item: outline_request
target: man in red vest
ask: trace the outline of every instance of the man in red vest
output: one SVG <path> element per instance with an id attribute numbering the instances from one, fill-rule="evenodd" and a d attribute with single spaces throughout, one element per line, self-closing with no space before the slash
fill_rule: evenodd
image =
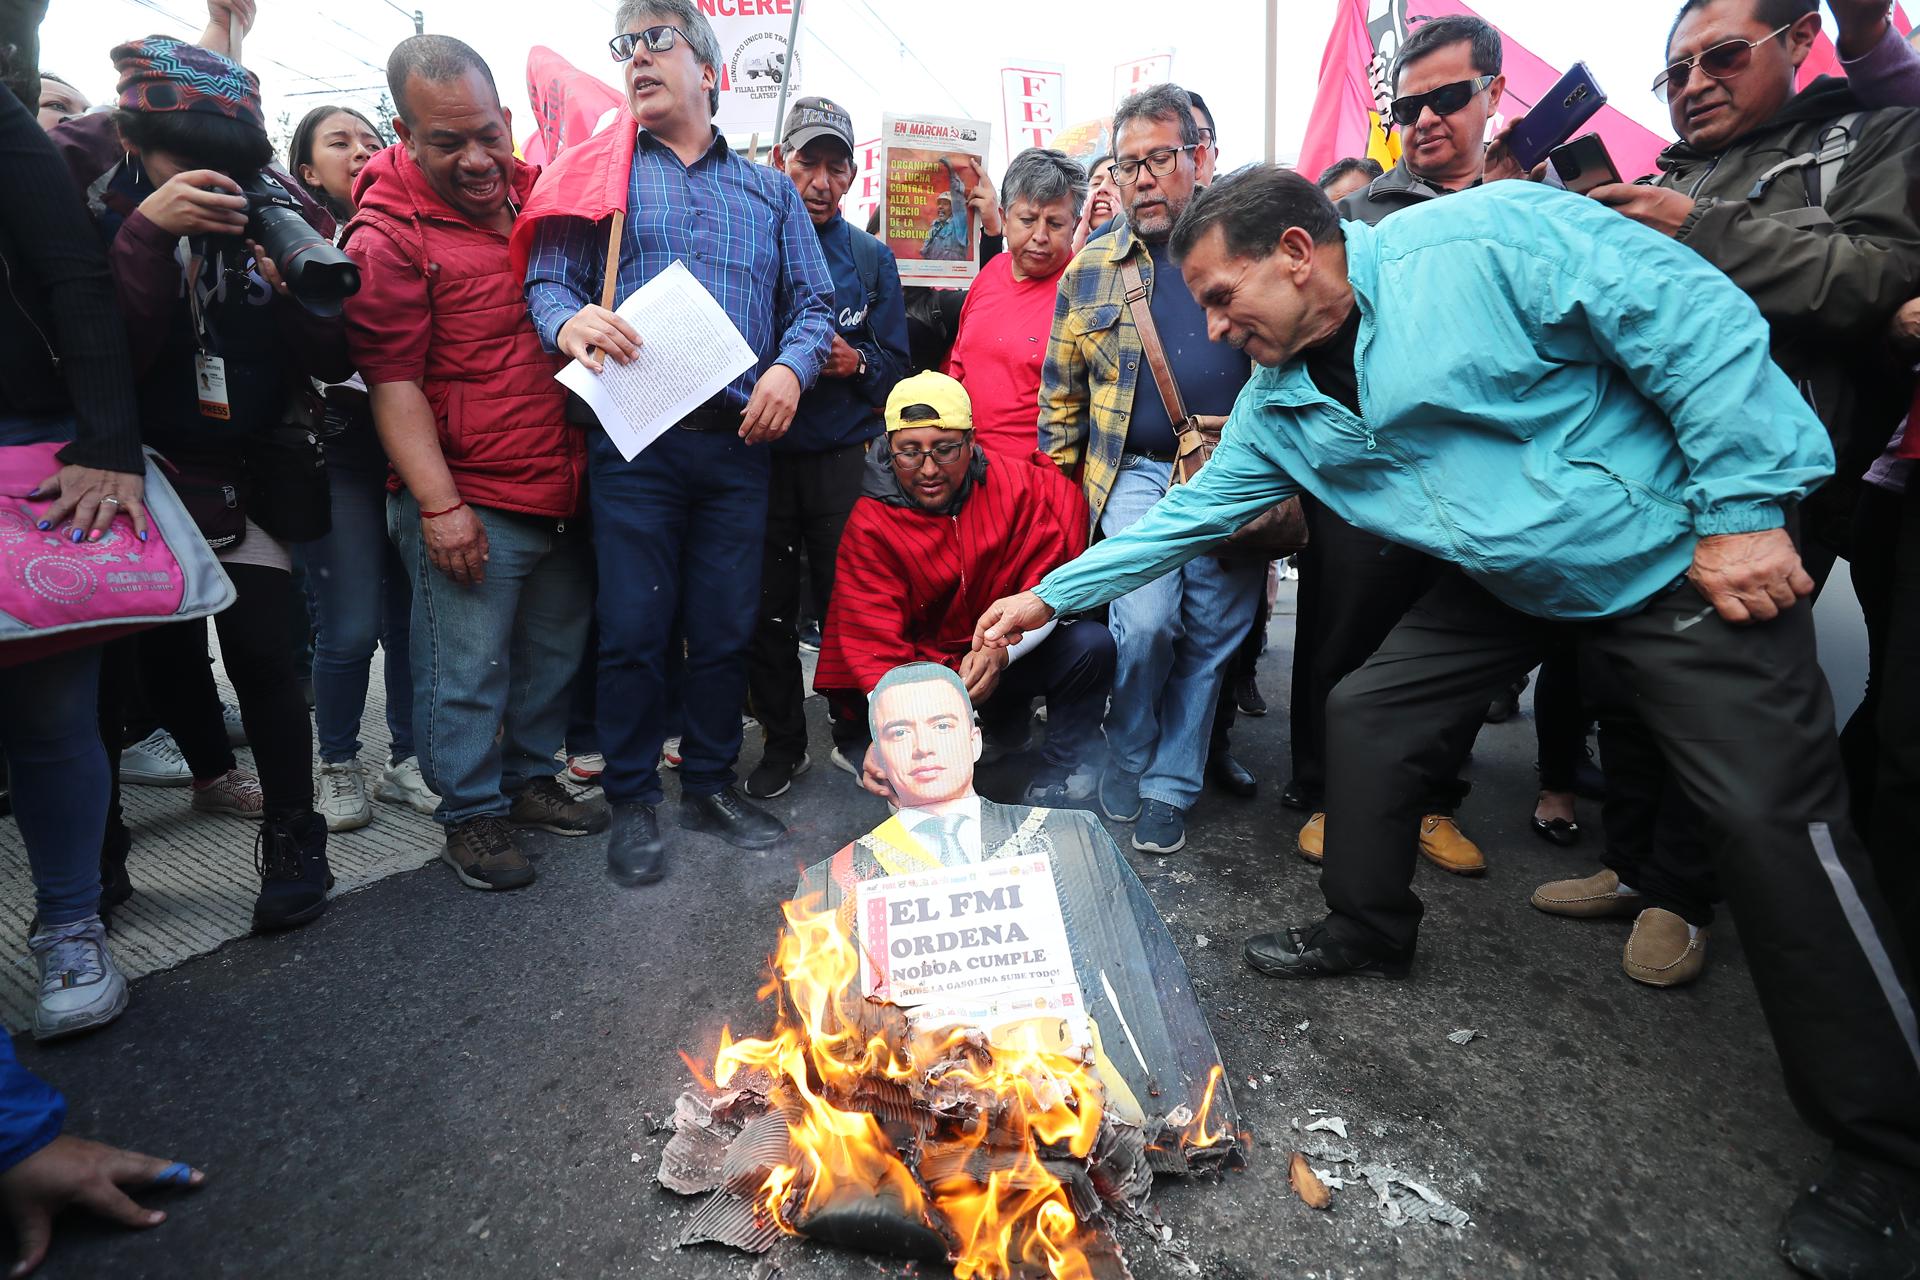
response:
<path id="1" fill-rule="evenodd" d="M 515 826 L 579 836 L 607 828 L 607 805 L 575 800 L 552 776 L 567 720 L 569 686 L 582 660 L 593 597 L 591 551 L 582 520 L 585 458 L 582 432 L 566 422 L 565 392 L 553 378 L 560 362 L 541 348 L 507 252 L 517 206 L 531 190 L 536 172 L 515 159 L 509 121 L 487 66 L 469 45 L 428 34 L 402 41 L 389 60 L 388 77 L 402 142 L 372 159 L 355 184 L 357 210 L 345 246 L 362 271 L 362 289 L 349 305 L 350 344 L 369 391 L 378 432 L 402 487 L 389 498 L 389 526 L 413 582 L 414 715 L 422 771 L 442 800 L 436 818 L 447 829 L 443 857 L 470 888 L 509 889 L 532 883 L 534 870 L 513 839 Z"/>
<path id="2" fill-rule="evenodd" d="M 1045 454 L 990 456 L 974 442 L 970 398 L 957 380 L 930 370 L 899 382 L 886 403 L 884 439 L 874 441 L 863 490 L 842 534 L 815 685 L 846 722 L 863 720 L 866 700 L 890 669 L 912 662 L 934 662 L 956 671 L 986 722 L 1023 729 L 1033 698 L 1044 697 L 1049 712 L 1043 766 L 1022 797 L 1027 804 L 1057 808 L 1088 799 L 1093 792 L 1093 760 L 1116 660 L 1112 633 L 1098 622 L 1068 620 L 1030 634 L 1019 647 L 973 652 L 969 620 L 975 605 L 1016 584 L 1030 584 L 1085 550 L 1089 523 L 1085 499 Z"/>

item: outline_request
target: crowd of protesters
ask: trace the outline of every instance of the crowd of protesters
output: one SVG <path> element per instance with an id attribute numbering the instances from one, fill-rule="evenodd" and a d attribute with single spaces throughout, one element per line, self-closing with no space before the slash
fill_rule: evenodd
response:
<path id="1" fill-rule="evenodd" d="M 1835 1148 L 1832 1167 L 1789 1209 L 1781 1248 L 1812 1276 L 1908 1276 L 1920 1257 L 1920 1058 L 1911 957 L 1920 953 L 1920 499 L 1907 416 L 1920 349 L 1920 58 L 1874 0 L 1832 3 L 1846 75 L 1794 88 L 1822 21 L 1813 0 L 1686 0 L 1652 69 L 1678 136 L 1654 177 L 1574 195 L 1519 169 L 1494 125 L 1504 90 L 1500 33 L 1472 16 L 1424 21 L 1391 65 L 1397 163 L 1351 157 L 1312 178 L 1267 165 L 1216 175 L 1220 128 L 1200 94 L 1161 84 L 1126 99 L 1091 166 L 1042 148 L 1015 155 L 999 182 L 953 170 L 931 245 L 981 263 L 969 290 L 905 287 L 887 245 L 840 214 L 858 156 L 852 116 L 830 97 L 797 99 L 765 164 L 713 129 L 721 53 L 691 0 L 624 0 L 611 43 L 633 121 L 569 147 L 543 172 L 519 159 L 491 69 L 458 38 L 416 35 L 387 64 L 397 144 L 352 107 L 315 107 L 276 157 L 243 47 L 254 0 L 213 0 L 198 43 L 153 36 L 113 48 L 119 95 L 107 110 L 34 62 L 41 0 L 17 0 L 0 126 L 17 193 L 1 204 L 0 447 L 62 442 L 38 532 L 80 541 L 146 525 L 143 447 L 165 455 L 168 478 L 235 590 L 213 622 L 237 709 L 220 702 L 202 621 L 0 667 L 0 744 L 35 886 L 36 1039 L 108 1025 L 129 1000 L 106 930 L 132 890 L 119 784 L 183 786 L 195 810 L 256 823 L 257 930 L 297 928 L 327 908 L 329 835 L 375 822 L 375 800 L 433 815 L 447 866 L 472 889 L 517 890 L 536 878 L 517 833 L 603 834 L 615 883 L 661 882 L 691 832 L 764 849 L 788 833 L 762 802 L 812 784 L 801 648 L 812 608 L 834 767 L 879 794 L 865 702 L 891 667 L 922 660 L 952 667 L 978 710 L 989 752 L 1034 755 L 1017 800 L 1100 810 L 1146 855 L 1176 855 L 1208 787 L 1250 799 L 1260 783 L 1230 752 L 1234 716 L 1268 711 L 1255 681 L 1277 567 L 1224 541 L 1297 499 L 1302 526 L 1285 806 L 1304 814 L 1291 847 L 1319 867 L 1328 915 L 1250 939 L 1248 964 L 1279 979 L 1408 974 L 1420 918 L 1415 859 L 1467 876 L 1488 864 L 1460 818 L 1473 739 L 1533 678 L 1540 780 L 1530 828 L 1560 846 L 1592 839 L 1601 871 L 1534 891 L 1544 913 L 1632 919 L 1621 967 L 1637 982 L 1671 988 L 1702 972 L 1716 903 L 1732 904 L 1796 1105 Z M 647 338 L 614 308 L 672 264 L 684 263 L 742 333 L 756 364 L 629 459 L 555 373 L 632 362 Z M 114 1187 L 199 1180 L 198 1172 L 61 1135 L 61 1099 L 9 1060 L 0 1066 L 0 1188 L 37 1263 L 56 1207 L 78 1199 L 135 1226 L 158 1222 Z M 264 171 L 359 274 L 343 307 L 300 298 L 250 228 L 247 185 Z M 1814 658 L 1810 599 L 1846 559 L 1870 640 L 1868 695 L 1842 732 Z M 264 463 L 293 426 L 324 456 L 322 494 Z M 391 750 L 369 767 L 359 736 L 379 651 Z M 1604 798 L 1604 839 L 1581 825 L 1577 797 Z M 747 723 L 765 739 L 755 768 L 737 776 Z M 662 769 L 680 774 L 670 833 Z"/>

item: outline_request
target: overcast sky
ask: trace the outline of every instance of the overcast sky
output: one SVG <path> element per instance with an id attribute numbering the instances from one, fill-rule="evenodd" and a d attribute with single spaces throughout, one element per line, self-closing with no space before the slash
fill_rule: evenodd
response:
<path id="1" fill-rule="evenodd" d="M 1221 126 L 1224 167 L 1260 158 L 1263 141 L 1263 0 L 1106 0 L 1099 4 L 1076 0 L 809 0 L 799 51 L 805 90 L 837 96 L 852 112 L 861 137 L 876 135 L 882 109 L 974 116 L 995 125 L 995 168 L 999 167 L 999 67 L 1028 58 L 1064 64 L 1069 122 L 1110 113 L 1114 63 L 1172 49 L 1174 79 L 1205 93 Z M 460 36 L 489 59 L 522 138 L 532 125 L 525 90 L 525 51 L 534 44 L 549 45 L 583 68 L 618 83 L 604 44 L 613 27 L 611 0 L 260 0 L 260 17 L 244 59 L 262 78 L 269 120 L 332 100 L 370 107 L 384 82 L 384 61 L 393 44 L 411 33 L 415 3 L 424 9 L 428 30 Z M 1665 113 L 1646 88 L 1659 66 L 1662 40 L 1677 0 L 1604 0 L 1605 22 L 1595 22 L 1595 8 L 1531 0 L 1480 0 L 1478 10 L 1555 67 L 1586 58 L 1615 106 L 1667 137 Z M 157 32 L 193 37 L 204 23 L 203 0 L 55 0 L 42 33 L 43 63 L 101 102 L 110 96 L 115 78 L 106 53 L 120 38 Z M 1285 161 L 1297 154 L 1336 0 L 1280 0 L 1278 154 Z"/>

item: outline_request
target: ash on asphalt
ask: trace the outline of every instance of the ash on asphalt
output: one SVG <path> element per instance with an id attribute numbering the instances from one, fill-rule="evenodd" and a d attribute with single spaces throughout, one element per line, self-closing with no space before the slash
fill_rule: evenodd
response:
<path id="1" fill-rule="evenodd" d="M 673 828 L 673 782 L 665 811 L 673 871 L 661 885 L 622 891 L 603 876 L 603 838 L 530 837 L 540 880 L 517 894 L 474 893 L 436 864 L 338 900 L 318 924 L 288 936 L 246 940 L 136 986 L 130 1012 L 110 1030 L 60 1046 L 20 1045 L 23 1061 L 68 1093 L 69 1131 L 188 1161 L 209 1172 L 201 1192 L 143 1197 L 172 1215 L 161 1229 L 136 1233 L 64 1218 L 47 1277 L 586 1276 L 749 1280 L 755 1261 L 708 1246 L 679 1251 L 672 1243 L 695 1205 L 654 1184 L 665 1119 L 691 1076 L 678 1051 L 709 1061 L 723 1025 L 754 1035 L 770 1022 L 755 996 L 796 871 L 883 818 L 884 806 L 825 763 L 830 739 L 816 698 L 812 771 L 771 807 L 795 826 L 789 846 L 751 854 Z M 1187 849 L 1166 859 L 1128 852 L 1180 944 L 1214 1028 L 1253 1147 L 1249 1168 L 1217 1182 L 1160 1182 L 1152 1202 L 1172 1241 L 1129 1229 L 1121 1238 L 1136 1277 L 1763 1277 L 1789 1274 L 1772 1252 L 1778 1218 L 1800 1183 L 1818 1171 L 1821 1147 L 1791 1112 L 1730 920 L 1715 927 L 1707 976 L 1692 988 L 1662 992 L 1634 985 L 1619 969 L 1628 923 L 1557 920 L 1528 907 L 1535 884 L 1597 868 L 1598 807 L 1582 803 L 1586 843 L 1561 851 L 1530 836 L 1535 750 L 1531 715 L 1483 731 L 1461 820 L 1488 852 L 1490 873 L 1469 882 L 1421 865 L 1416 883 L 1428 909 L 1412 979 L 1289 984 L 1256 975 L 1239 955 L 1246 935 L 1321 915 L 1315 869 L 1291 853 L 1301 816 L 1276 803 L 1285 776 L 1288 625 L 1281 617 L 1259 674 L 1275 713 L 1237 725 L 1234 750 L 1262 780 L 1257 800 L 1206 793 L 1191 818 Z M 1287 1153 L 1332 1135 L 1299 1133 L 1315 1108 L 1343 1118 L 1361 1160 L 1390 1165 L 1468 1211 L 1471 1226 L 1387 1225 L 1363 1183 L 1336 1192 L 1331 1212 L 1308 1210 L 1287 1187 Z M 925 1268 L 786 1242 L 775 1253 L 790 1278 L 929 1274 Z M 1005 771 L 982 770 L 981 791 L 1012 800 Z M 1447 1038 L 1464 1027 L 1484 1033 L 1463 1046 Z"/>

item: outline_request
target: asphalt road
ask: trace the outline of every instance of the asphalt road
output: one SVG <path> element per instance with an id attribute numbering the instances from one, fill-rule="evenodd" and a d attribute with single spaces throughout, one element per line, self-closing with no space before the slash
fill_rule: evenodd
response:
<path id="1" fill-rule="evenodd" d="M 70 1095 L 70 1130 L 190 1161 L 210 1173 L 201 1192 L 160 1197 L 172 1219 L 146 1234 L 65 1222 L 47 1277 L 761 1277 L 751 1260 L 708 1246 L 679 1251 L 672 1243 L 693 1205 L 652 1182 L 664 1136 L 650 1129 L 691 1077 L 675 1051 L 709 1054 L 723 1022 L 750 1034 L 767 1026 L 755 993 L 795 871 L 880 820 L 884 807 L 823 766 L 773 806 L 795 826 L 792 847 L 753 855 L 692 834 L 676 837 L 671 878 L 647 890 L 623 891 L 604 879 L 599 841 L 535 837 L 540 881 L 517 895 L 476 894 L 436 863 L 339 900 L 319 923 L 290 936 L 246 940 L 136 986 L 131 1011 L 107 1032 L 21 1056 Z M 1249 1168 L 1217 1182 L 1160 1183 L 1152 1202 L 1173 1238 L 1121 1237 L 1136 1277 L 1785 1277 L 1772 1246 L 1780 1213 L 1821 1152 L 1789 1107 L 1730 920 L 1714 930 L 1709 973 L 1693 988 L 1662 992 L 1633 985 L 1618 968 L 1627 925 L 1548 918 L 1526 905 L 1536 882 L 1593 870 L 1592 852 L 1548 847 L 1526 832 L 1534 784 L 1531 718 L 1486 729 L 1463 819 L 1488 851 L 1493 870 L 1475 882 L 1420 869 L 1428 916 L 1412 979 L 1287 985 L 1252 973 L 1239 957 L 1246 934 L 1320 915 L 1315 870 L 1290 852 L 1300 818 L 1276 803 L 1285 757 L 1285 617 L 1261 672 L 1275 714 L 1241 723 L 1236 746 L 1264 783 L 1253 802 L 1208 794 L 1192 817 L 1188 849 L 1165 859 L 1129 854 L 1178 939 L 1216 1032 L 1254 1148 Z M 1470 1212 L 1471 1226 L 1386 1225 L 1364 1187 L 1337 1191 L 1331 1213 L 1310 1212 L 1287 1191 L 1285 1161 L 1313 1107 L 1343 1118 L 1363 1159 L 1392 1165 Z M 929 1274 L 905 1265 L 786 1243 L 774 1253 L 788 1278 Z M 1446 1039 L 1457 1028 L 1484 1033 L 1464 1047 Z"/>

